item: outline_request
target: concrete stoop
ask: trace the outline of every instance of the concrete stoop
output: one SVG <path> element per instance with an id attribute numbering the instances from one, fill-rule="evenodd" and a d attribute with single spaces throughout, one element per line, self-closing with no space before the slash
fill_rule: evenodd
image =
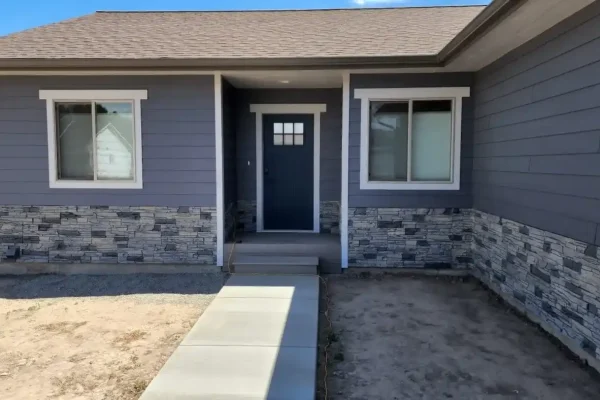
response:
<path id="1" fill-rule="evenodd" d="M 304 275 L 316 275 L 318 271 L 319 260 L 318 257 L 304 256 L 293 256 L 271 255 L 267 256 L 261 255 L 241 255 L 236 257 L 233 263 L 235 273 L 281 274 Z"/>
<path id="2" fill-rule="evenodd" d="M 225 400 L 258 399 L 281 400 L 314 400 L 316 387 L 319 284 L 317 275 L 249 275 L 237 274 L 232 276 L 141 396 L 140 400 L 194 400 L 198 399 Z"/>

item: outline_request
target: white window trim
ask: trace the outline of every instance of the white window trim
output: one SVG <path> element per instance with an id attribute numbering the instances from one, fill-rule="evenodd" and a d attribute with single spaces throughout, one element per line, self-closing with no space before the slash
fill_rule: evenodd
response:
<path id="1" fill-rule="evenodd" d="M 314 118 L 313 173 L 313 229 L 304 231 L 284 231 L 287 232 L 309 232 L 320 233 L 320 131 L 321 113 L 326 112 L 326 104 L 250 104 L 250 112 L 256 114 L 256 184 L 257 188 L 256 192 L 257 206 L 257 232 L 278 232 L 264 229 L 264 193 L 263 170 L 263 114 L 313 114 Z"/>
<path id="2" fill-rule="evenodd" d="M 390 88 L 368 89 L 355 89 L 354 94 L 356 99 L 361 99 L 361 129 L 360 152 L 360 190 L 460 190 L 461 138 L 462 116 L 462 97 L 470 97 L 470 87 L 441 87 L 439 88 Z M 423 100 L 428 99 L 436 100 L 443 99 L 453 100 L 453 129 L 452 136 L 453 144 L 451 172 L 451 182 L 408 182 L 386 181 L 370 181 L 368 176 L 369 170 L 369 153 L 370 101 L 400 101 Z"/>
<path id="3" fill-rule="evenodd" d="M 141 114 L 141 100 L 147 100 L 147 90 L 39 90 L 39 99 L 46 100 L 48 147 L 49 187 L 59 189 L 143 189 L 143 181 Z M 57 160 L 56 124 L 55 111 L 55 102 L 83 102 L 85 101 L 129 101 L 133 103 L 135 149 L 134 153 L 135 163 L 134 180 L 125 182 L 119 181 L 93 181 L 59 180 L 57 174 L 58 169 Z"/>

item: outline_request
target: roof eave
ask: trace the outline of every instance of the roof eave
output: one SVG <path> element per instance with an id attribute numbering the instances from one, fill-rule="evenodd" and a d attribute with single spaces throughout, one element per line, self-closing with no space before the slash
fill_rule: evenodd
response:
<path id="1" fill-rule="evenodd" d="M 343 69 L 400 67 L 435 67 L 439 66 L 436 55 L 416 55 L 414 56 L 371 57 L 300 58 L 258 58 L 201 59 L 0 59 L 0 70 L 12 70 L 29 71 L 55 69 L 88 69 L 92 70 L 103 69 L 181 69 L 210 70 L 225 69 L 229 70 L 248 69 L 314 69 L 332 68 Z"/>
<path id="2" fill-rule="evenodd" d="M 437 57 L 437 61 L 440 66 L 447 65 L 452 59 L 465 50 L 482 35 L 499 23 L 508 15 L 516 10 L 529 0 L 494 0 L 486 7 L 441 50 Z"/>

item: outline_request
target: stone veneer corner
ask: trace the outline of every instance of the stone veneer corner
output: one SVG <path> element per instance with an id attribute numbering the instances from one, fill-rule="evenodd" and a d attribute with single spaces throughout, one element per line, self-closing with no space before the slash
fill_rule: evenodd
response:
<path id="1" fill-rule="evenodd" d="M 474 209 L 473 216 L 474 235 L 473 246 L 474 264 L 473 275 L 497 293 L 508 302 L 562 341 L 573 351 L 600 371 L 600 255 L 596 246 L 589 244 L 480 211 Z"/>

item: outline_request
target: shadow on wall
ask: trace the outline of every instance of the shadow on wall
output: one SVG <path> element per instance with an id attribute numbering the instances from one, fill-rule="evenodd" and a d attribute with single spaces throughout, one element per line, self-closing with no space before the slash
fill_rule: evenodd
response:
<path id="1" fill-rule="evenodd" d="M 141 294 L 178 294 L 183 295 L 206 294 L 217 294 L 223 285 L 225 278 L 223 274 L 212 274 L 142 274 L 101 276 L 97 275 L 77 275 L 65 276 L 61 275 L 21 276 L 17 277 L 11 276 L 0 277 L 0 298 L 9 299 L 33 299 L 79 297 L 118 296 Z"/>

